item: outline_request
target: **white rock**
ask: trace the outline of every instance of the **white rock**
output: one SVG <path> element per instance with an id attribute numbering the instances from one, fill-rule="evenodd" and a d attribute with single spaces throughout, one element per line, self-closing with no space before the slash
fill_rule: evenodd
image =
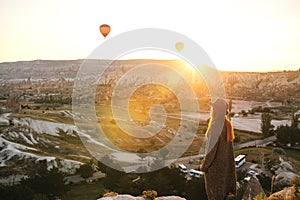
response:
<path id="1" fill-rule="evenodd" d="M 126 195 L 127 194 L 123 195 L 109 196 L 100 198 L 97 200 L 146 200 L 142 197 L 135 197 L 130 195 Z M 186 199 L 181 197 L 175 196 L 166 196 L 162 197 L 158 197 L 155 199 L 160 200 L 186 200 Z"/>
<path id="2" fill-rule="evenodd" d="M 175 196 L 166 196 L 164 197 L 158 197 L 157 200 L 186 200 L 186 199 L 181 197 Z"/>
<path id="3" fill-rule="evenodd" d="M 290 181 L 296 176 L 300 176 L 292 172 L 282 172 L 276 176 L 275 179 L 275 185 L 280 184 L 286 185 L 290 185 Z"/>
<path id="4" fill-rule="evenodd" d="M 129 195 L 118 195 L 114 196 L 111 196 L 103 197 L 97 200 L 145 200 L 144 198 L 140 197 L 136 197 Z"/>
<path id="5" fill-rule="evenodd" d="M 294 171 L 294 170 L 290 163 L 286 162 L 282 162 L 280 165 L 281 167 L 285 169 L 290 171 Z"/>

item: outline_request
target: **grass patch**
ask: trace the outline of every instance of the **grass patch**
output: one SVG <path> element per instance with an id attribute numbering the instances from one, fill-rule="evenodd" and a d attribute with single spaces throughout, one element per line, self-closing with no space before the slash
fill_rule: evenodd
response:
<path id="1" fill-rule="evenodd" d="M 39 103 L 21 102 L 22 106 L 26 106 L 18 113 L 12 113 L 11 116 L 13 117 L 20 118 L 24 118 L 26 117 L 31 118 L 35 120 L 42 120 L 52 122 L 62 123 L 74 125 L 73 117 L 66 115 L 59 111 L 71 111 L 72 109 L 71 105 L 61 105 L 57 106 L 54 104 L 46 103 L 48 104 Z"/>
<path id="2" fill-rule="evenodd" d="M 87 184 L 73 185 L 70 186 L 71 188 L 67 193 L 64 199 L 67 200 L 83 200 L 81 199 L 88 200 L 94 200 L 100 197 L 101 197 L 104 192 L 104 187 L 102 181 L 98 181 L 96 182 Z"/>
<path id="3" fill-rule="evenodd" d="M 246 157 L 246 161 L 250 162 L 259 163 L 261 162 L 261 152 L 264 152 L 265 157 L 267 157 L 271 155 L 272 153 L 272 149 L 268 148 L 261 148 L 255 147 L 251 147 L 249 148 L 245 148 L 237 150 L 235 150 L 235 156 L 237 156 L 241 154 L 243 154 L 247 155 Z"/>
<path id="4" fill-rule="evenodd" d="M 288 155 L 289 161 L 290 161 L 294 164 L 295 168 L 293 168 L 297 171 L 299 171 L 300 169 L 300 150 L 292 149 L 284 149 L 284 152 L 285 150 L 287 157 Z"/>
<path id="5" fill-rule="evenodd" d="M 262 135 L 259 133 L 253 133 L 245 131 L 235 130 L 235 133 L 236 137 L 239 137 L 239 141 L 238 142 L 234 142 L 238 144 L 240 143 L 243 143 L 256 140 L 262 139 Z"/>
<path id="6" fill-rule="evenodd" d="M 297 161 L 300 162 L 300 151 L 299 150 L 291 149 L 284 149 L 285 153 L 286 151 L 287 156 L 292 158 Z"/>
<path id="7" fill-rule="evenodd" d="M 22 113 L 13 113 L 12 112 L 11 117 L 18 118 L 30 118 L 34 120 L 38 120 L 50 122 L 67 124 L 72 125 L 74 125 L 74 121 L 72 117 L 70 116 L 66 116 L 65 114 L 61 113 L 58 111 L 53 111 L 37 110 L 32 110 L 24 109 L 23 108 Z M 44 111 L 44 113 L 42 112 Z"/>
<path id="8" fill-rule="evenodd" d="M 58 137 L 46 134 L 42 135 L 48 140 L 52 141 L 50 145 L 49 143 L 48 146 L 40 145 L 38 149 L 42 152 L 47 152 L 48 156 L 50 155 L 59 158 L 73 159 L 77 161 L 83 162 L 87 162 L 89 160 L 86 158 L 80 157 L 75 155 L 80 155 L 88 157 L 92 157 L 91 156 L 90 154 L 82 143 L 79 137 L 77 135 L 76 137 L 68 135 L 61 130 L 60 131 L 60 137 Z M 59 146 L 59 150 L 55 148 L 56 145 Z"/>

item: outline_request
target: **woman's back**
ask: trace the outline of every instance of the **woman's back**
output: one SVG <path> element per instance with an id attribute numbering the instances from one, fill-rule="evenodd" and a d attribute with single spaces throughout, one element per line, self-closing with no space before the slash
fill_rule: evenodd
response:
<path id="1" fill-rule="evenodd" d="M 229 193 L 236 194 L 236 178 L 235 167 L 233 147 L 233 142 L 227 142 L 227 132 L 226 123 L 224 123 L 223 129 L 218 141 L 210 152 L 206 155 L 205 159 L 211 160 L 211 164 L 207 171 L 205 176 L 206 186 L 207 195 L 209 200 L 223 200 L 225 196 Z"/>

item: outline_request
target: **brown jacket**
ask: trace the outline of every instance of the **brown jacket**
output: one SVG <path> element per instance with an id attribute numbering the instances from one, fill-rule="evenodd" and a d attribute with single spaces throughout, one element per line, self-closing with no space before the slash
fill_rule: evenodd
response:
<path id="1" fill-rule="evenodd" d="M 236 194 L 236 176 L 234 156 L 233 147 L 233 142 L 227 142 L 226 124 L 224 123 L 223 129 L 221 134 L 218 140 L 215 145 L 212 149 L 206 156 L 200 170 L 205 172 L 205 184 L 208 200 L 223 200 L 225 196 L 229 193 Z"/>

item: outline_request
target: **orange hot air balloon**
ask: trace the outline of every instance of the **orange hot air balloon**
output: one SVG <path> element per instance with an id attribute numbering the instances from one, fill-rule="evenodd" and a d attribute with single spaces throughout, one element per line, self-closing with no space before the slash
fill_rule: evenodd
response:
<path id="1" fill-rule="evenodd" d="M 103 25 L 100 25 L 99 29 L 101 33 L 104 37 L 105 39 L 106 37 L 109 33 L 111 29 L 109 25 L 105 24 L 101 24 Z"/>

